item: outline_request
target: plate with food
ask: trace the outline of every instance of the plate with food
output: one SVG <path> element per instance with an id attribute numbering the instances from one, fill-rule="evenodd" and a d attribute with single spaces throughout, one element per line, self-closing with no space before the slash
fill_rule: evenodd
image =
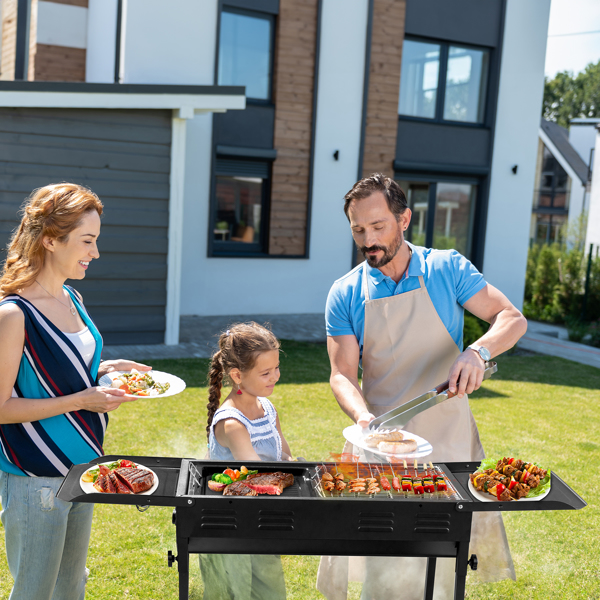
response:
<path id="1" fill-rule="evenodd" d="M 380 430 L 372 431 L 355 424 L 344 429 L 343 434 L 346 440 L 364 450 L 383 457 L 404 458 L 419 458 L 427 456 L 433 451 L 431 444 L 423 438 L 410 432 L 398 429 L 390 430 Z"/>
<path id="2" fill-rule="evenodd" d="M 101 463 L 86 470 L 80 478 L 80 486 L 85 493 L 114 493 L 144 495 L 151 495 L 157 489 L 159 482 L 158 476 L 149 468 L 126 459 L 118 459 L 117 461 Z"/>
<path id="3" fill-rule="evenodd" d="M 105 374 L 99 381 L 99 385 L 107 387 L 122 389 L 128 394 L 135 395 L 142 397 L 164 397 L 173 396 L 178 394 L 185 390 L 186 386 L 185 382 L 180 378 L 171 374 L 155 370 L 144 372 L 140 372 L 133 368 L 131 371 L 115 371 Z"/>
<path id="4" fill-rule="evenodd" d="M 485 502 L 538 501 L 546 497 L 551 489 L 551 470 L 544 469 L 537 464 L 510 457 L 504 457 L 500 459 L 484 459 L 477 471 L 470 475 L 468 486 L 470 493 L 478 500 Z"/>

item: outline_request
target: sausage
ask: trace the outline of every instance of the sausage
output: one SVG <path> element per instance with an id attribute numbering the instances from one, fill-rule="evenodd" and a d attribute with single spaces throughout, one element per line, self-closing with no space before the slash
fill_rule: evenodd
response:
<path id="1" fill-rule="evenodd" d="M 380 480 L 381 486 L 384 490 L 388 491 L 392 488 L 391 487 L 390 483 L 387 477 L 383 475 L 381 475 Z"/>

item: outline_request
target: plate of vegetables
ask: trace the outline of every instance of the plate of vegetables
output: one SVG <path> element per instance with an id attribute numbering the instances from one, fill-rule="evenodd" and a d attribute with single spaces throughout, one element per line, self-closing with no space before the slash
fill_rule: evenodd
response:
<path id="1" fill-rule="evenodd" d="M 227 468 L 221 473 L 214 473 L 208 483 L 209 490 L 220 493 L 224 490 L 226 486 L 234 482 L 245 480 L 249 475 L 258 473 L 258 470 L 250 470 L 242 465 L 239 470 Z"/>
<path id="2" fill-rule="evenodd" d="M 122 389 L 129 394 L 144 397 L 162 397 L 173 396 L 178 394 L 185 390 L 186 386 L 185 382 L 177 376 L 167 373 L 153 370 L 146 372 L 140 372 L 133 368 L 130 372 L 124 371 L 115 371 L 105 374 L 99 381 L 99 385 L 107 387 Z"/>
<path id="3" fill-rule="evenodd" d="M 510 457 L 504 457 L 500 459 L 487 458 L 483 460 L 478 470 L 470 476 L 468 484 L 470 493 L 478 500 L 485 502 L 531 501 L 540 501 L 548 495 L 551 489 L 551 471 L 544 469 L 537 464 Z"/>

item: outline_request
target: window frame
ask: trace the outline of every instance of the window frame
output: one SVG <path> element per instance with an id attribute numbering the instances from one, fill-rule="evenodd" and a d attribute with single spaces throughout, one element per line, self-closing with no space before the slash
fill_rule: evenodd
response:
<path id="1" fill-rule="evenodd" d="M 471 185 L 476 187 L 473 204 L 470 216 L 471 220 L 468 241 L 468 253 L 463 255 L 473 263 L 478 253 L 477 244 L 476 228 L 478 227 L 480 210 L 483 195 L 484 177 L 454 175 L 439 173 L 424 174 L 407 171 L 395 171 L 394 180 L 398 183 L 405 181 L 419 183 L 426 183 L 429 187 L 428 191 L 427 220 L 424 247 L 434 248 L 433 243 L 435 224 L 435 214 L 438 183 L 463 184 Z M 413 218 L 406 232 L 406 239 L 412 238 Z"/>
<path id="2" fill-rule="evenodd" d="M 433 118 L 398 114 L 399 120 L 411 121 L 425 123 L 432 123 L 475 128 L 482 129 L 491 127 L 488 121 L 491 111 L 489 103 L 492 69 L 495 49 L 491 47 L 479 46 L 461 42 L 456 42 L 418 36 L 406 36 L 404 41 L 433 44 L 440 45 L 440 54 L 438 74 L 438 85 L 436 95 L 435 113 Z M 481 122 L 472 122 L 446 119 L 443 117 L 446 91 L 446 86 L 449 52 L 450 46 L 472 50 L 478 50 L 488 53 L 487 68 L 485 88 L 482 98 L 484 104 Z"/>
<path id="3" fill-rule="evenodd" d="M 261 219 L 264 218 L 261 223 L 260 241 L 256 243 L 232 242 L 220 242 L 214 239 L 214 228 L 216 223 L 218 204 L 216 194 L 217 179 L 219 175 L 216 171 L 217 156 L 216 151 L 212 157 L 210 206 L 209 211 L 207 257 L 243 257 L 254 258 L 259 257 L 263 258 L 269 256 L 268 249 L 270 218 L 270 208 L 273 160 L 249 157 L 230 157 L 241 161 L 267 163 L 268 177 L 264 179 L 261 202 Z M 229 158 L 224 155 L 219 158 Z M 234 177 L 237 175 L 222 175 Z"/>
<path id="4" fill-rule="evenodd" d="M 274 56 L 275 52 L 276 26 L 276 15 L 268 12 L 243 8 L 236 6 L 230 5 L 222 0 L 220 0 L 218 13 L 216 37 L 216 50 L 215 55 L 214 78 L 215 85 L 219 85 L 219 63 L 221 34 L 220 30 L 222 13 L 224 12 L 257 18 L 269 21 L 270 25 L 270 42 L 269 46 L 270 58 L 269 71 L 270 69 L 268 95 L 267 99 L 254 98 L 246 96 L 246 103 L 250 104 L 266 106 L 274 106 L 273 96 L 274 86 L 274 69 L 275 65 Z"/>

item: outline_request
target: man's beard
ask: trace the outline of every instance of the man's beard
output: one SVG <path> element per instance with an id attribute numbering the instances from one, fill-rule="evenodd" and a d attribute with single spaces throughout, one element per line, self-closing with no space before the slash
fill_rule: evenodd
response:
<path id="1" fill-rule="evenodd" d="M 374 268 L 380 268 L 388 264 L 396 255 L 400 249 L 403 243 L 403 236 L 400 227 L 398 227 L 397 235 L 391 247 L 380 246 L 362 247 L 360 249 L 369 265 Z M 373 251 L 380 250 L 384 252 L 383 256 L 379 259 L 374 258 L 367 255 L 367 252 Z"/>

